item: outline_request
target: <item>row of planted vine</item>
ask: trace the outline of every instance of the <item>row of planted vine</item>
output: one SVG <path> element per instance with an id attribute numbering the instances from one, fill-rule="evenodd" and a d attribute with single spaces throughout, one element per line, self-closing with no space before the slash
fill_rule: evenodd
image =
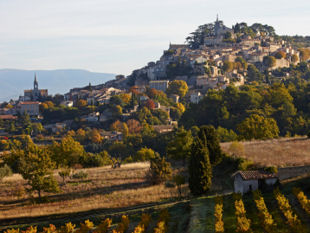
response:
<path id="1" fill-rule="evenodd" d="M 298 217 L 293 211 L 288 199 L 282 194 L 278 188 L 274 190 L 274 198 L 276 199 L 278 207 L 292 231 L 301 233 L 306 232 L 306 228 Z M 259 190 L 253 191 L 253 197 L 257 211 L 260 223 L 265 232 L 269 233 L 278 232 L 276 223 L 272 215 L 268 210 L 264 198 Z M 252 232 L 251 227 L 251 221 L 246 215 L 246 210 L 242 198 L 241 194 L 233 194 L 235 211 L 236 221 L 236 232 Z M 225 232 L 223 217 L 223 198 L 218 196 L 215 200 L 214 214 L 215 218 L 214 228 L 216 233 Z M 310 201 L 304 193 L 300 188 L 294 188 L 293 193 L 299 201 L 300 205 L 309 216 L 310 214 Z"/>
<path id="2" fill-rule="evenodd" d="M 94 223 L 88 220 L 80 224 L 80 228 L 76 228 L 76 225 L 70 222 L 62 226 L 57 229 L 54 225 L 50 224 L 49 227 L 44 227 L 40 233 L 91 233 L 89 232 L 96 233 L 105 233 L 109 232 L 116 233 L 122 233 L 129 232 L 129 227 L 130 221 L 127 215 L 123 215 L 120 222 L 116 226 L 114 229 L 111 229 L 112 223 L 112 219 L 108 218 L 102 221 L 99 225 L 95 227 Z M 161 211 L 157 222 L 153 230 L 154 233 L 163 233 L 167 232 L 167 229 L 170 216 L 167 209 Z M 142 213 L 140 221 L 131 233 L 144 233 L 148 228 L 152 220 L 150 214 Z M 25 230 L 15 229 L 9 229 L 3 232 L 5 233 L 38 233 L 37 227 L 31 226 Z"/>

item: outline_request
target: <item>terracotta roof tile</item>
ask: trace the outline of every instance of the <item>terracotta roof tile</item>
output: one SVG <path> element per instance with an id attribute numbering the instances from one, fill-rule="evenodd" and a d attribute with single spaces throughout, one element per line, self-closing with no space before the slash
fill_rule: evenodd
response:
<path id="1" fill-rule="evenodd" d="M 246 180 L 260 179 L 273 178 L 277 178 L 277 174 L 269 172 L 262 170 L 252 170 L 250 171 L 239 171 L 235 173 L 235 175 L 240 174 L 243 179 Z"/>

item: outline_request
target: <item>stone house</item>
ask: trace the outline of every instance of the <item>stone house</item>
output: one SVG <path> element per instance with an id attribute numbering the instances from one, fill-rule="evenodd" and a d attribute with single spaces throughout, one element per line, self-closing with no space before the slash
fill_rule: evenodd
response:
<path id="1" fill-rule="evenodd" d="M 254 170 L 250 171 L 239 171 L 234 174 L 233 173 L 234 181 L 234 192 L 243 194 L 260 189 L 265 189 L 266 187 L 275 185 L 279 179 L 278 178 L 277 174 L 269 172 L 262 170 Z"/>
<path id="2" fill-rule="evenodd" d="M 165 92 L 167 89 L 169 85 L 169 81 L 167 80 L 158 80 L 154 81 L 150 81 L 149 83 L 149 87 L 152 88 Z"/>
<path id="3" fill-rule="evenodd" d="M 27 101 L 23 102 L 20 102 L 17 107 L 17 111 L 22 114 L 26 112 L 31 116 L 38 116 L 39 114 L 39 108 L 40 102 L 34 101 Z"/>

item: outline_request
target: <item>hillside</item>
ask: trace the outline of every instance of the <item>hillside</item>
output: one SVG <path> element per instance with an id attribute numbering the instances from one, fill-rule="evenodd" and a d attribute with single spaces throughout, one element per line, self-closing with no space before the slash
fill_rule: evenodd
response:
<path id="1" fill-rule="evenodd" d="M 12 99 L 18 98 L 18 96 L 23 94 L 23 90 L 33 88 L 33 84 L 34 74 L 36 73 L 38 80 L 39 84 L 39 88 L 48 89 L 49 94 L 56 94 L 58 93 L 63 94 L 67 92 L 74 87 L 81 87 L 85 86 L 89 84 L 89 82 L 94 85 L 104 83 L 114 78 L 115 74 L 103 73 L 98 73 L 92 72 L 85 70 L 71 69 L 63 70 L 28 70 L 6 69 L 0 69 L 0 102 L 5 101 Z"/>
<path id="2" fill-rule="evenodd" d="M 310 139 L 303 137 L 299 138 L 285 138 L 269 140 L 262 141 L 258 140 L 239 142 L 242 146 L 235 154 L 236 156 L 248 159 L 259 165 L 264 166 L 275 166 L 279 167 L 296 166 L 301 166 L 310 165 L 310 160 L 308 152 L 310 149 Z M 224 152 L 231 154 L 231 142 L 227 143 L 222 143 L 221 146 Z"/>

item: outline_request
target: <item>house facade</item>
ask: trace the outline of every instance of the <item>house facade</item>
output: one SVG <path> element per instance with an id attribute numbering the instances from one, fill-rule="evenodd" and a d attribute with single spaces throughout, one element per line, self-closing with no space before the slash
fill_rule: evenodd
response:
<path id="1" fill-rule="evenodd" d="M 239 171 L 234 174 L 234 192 L 244 194 L 259 189 L 263 189 L 266 187 L 275 185 L 277 183 L 278 179 L 277 175 L 275 173 L 271 173 L 266 171 L 254 170 L 256 171 Z"/>

